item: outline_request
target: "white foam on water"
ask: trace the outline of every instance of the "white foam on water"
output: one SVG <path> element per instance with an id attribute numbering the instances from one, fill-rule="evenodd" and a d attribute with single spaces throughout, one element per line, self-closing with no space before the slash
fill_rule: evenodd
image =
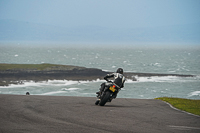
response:
<path id="1" fill-rule="evenodd" d="M 137 80 L 140 82 L 170 82 L 168 81 L 173 82 L 173 81 L 176 82 L 177 81 L 177 77 L 173 76 L 165 76 L 161 77 L 157 76 L 153 76 L 151 77 L 139 77 Z"/>
<path id="2" fill-rule="evenodd" d="M 62 88 L 62 91 L 72 91 L 79 90 L 81 88 Z"/>
<path id="3" fill-rule="evenodd" d="M 174 76 L 159 76 L 145 77 L 136 77 L 138 76 L 134 77 L 138 80 L 136 81 L 132 81 L 134 80 L 128 79 L 127 78 L 126 83 L 132 83 L 147 82 L 176 82 L 180 80 L 178 77 Z"/>
<path id="4" fill-rule="evenodd" d="M 54 91 L 52 92 L 48 92 L 40 94 L 37 95 L 52 95 L 62 93 L 66 93 L 63 91 Z"/>
<path id="5" fill-rule="evenodd" d="M 48 82 L 46 83 L 53 85 L 63 85 L 67 86 L 76 84 L 80 84 L 92 82 L 90 81 L 80 81 L 66 80 L 48 80 Z"/>
<path id="6" fill-rule="evenodd" d="M 111 70 L 102 69 L 102 71 L 109 72 Z"/>
<path id="7" fill-rule="evenodd" d="M 195 91 L 190 93 L 189 92 L 188 97 L 196 96 L 200 96 L 200 91 Z"/>
<path id="8" fill-rule="evenodd" d="M 168 70 L 168 72 L 173 73 L 177 72 L 174 70 Z"/>
<path id="9" fill-rule="evenodd" d="M 171 76 L 154 76 L 150 77 L 136 77 L 137 81 L 140 82 L 170 82 L 168 83 L 177 82 L 193 82 L 194 81 L 194 77 L 185 77 Z"/>
<path id="10" fill-rule="evenodd" d="M 0 86 L 0 88 L 21 88 L 31 86 L 35 87 L 34 86 L 36 87 L 39 86 L 42 86 L 40 85 L 45 83 L 43 82 L 37 82 L 37 83 L 33 81 L 23 81 L 23 84 L 11 84 L 8 86 Z"/>
<path id="11" fill-rule="evenodd" d="M 30 81 L 24 81 L 23 80 L 24 84 L 18 84 L 20 85 L 13 84 L 9 86 L 0 86 L 0 93 L 3 94 L 25 94 L 28 90 L 31 94 L 36 95 L 36 94 L 41 95 L 69 95 L 88 96 L 94 96 L 96 91 L 101 83 L 106 81 L 104 80 L 96 79 L 98 80 L 88 81 L 82 81 L 62 80 L 51 80 L 38 82 Z M 125 88 L 122 88 L 122 92 L 123 92 L 125 96 L 129 93 L 132 92 L 132 88 L 134 90 L 137 88 L 134 88 L 133 84 L 143 83 L 160 82 L 166 83 L 177 82 L 187 82 L 191 83 L 191 82 L 195 81 L 194 83 L 198 82 L 200 78 L 198 77 L 185 77 L 167 76 L 159 77 L 156 76 L 152 77 L 136 77 L 138 81 L 134 81 L 131 79 L 126 79 L 125 86 Z M 149 93 L 163 95 L 163 93 L 167 95 L 170 90 L 170 88 L 169 87 L 169 91 L 162 90 L 157 90 L 156 86 L 152 89 L 150 85 L 150 89 L 146 89 Z M 200 95 L 200 90 L 198 89 L 194 89 L 197 91 L 192 92 L 190 91 L 185 94 L 185 95 L 190 97 L 194 96 L 199 97 L 198 95 Z M 137 95 L 135 95 L 139 98 L 144 98 L 149 97 L 148 94 L 143 94 L 139 91 Z M 190 94 L 187 93 L 191 92 Z M 140 84 L 139 87 L 141 87 Z M 154 97 L 156 96 L 151 96 Z"/>
<path id="12" fill-rule="evenodd" d="M 135 81 L 131 79 L 126 79 L 125 83 L 131 83 L 129 84 L 134 83 L 149 82 L 167 82 L 171 83 L 176 82 L 197 82 L 195 81 L 200 79 L 200 77 L 185 77 L 169 76 L 157 76 L 145 77 L 141 77 L 135 76 L 135 77 L 137 81 Z"/>
<path id="13" fill-rule="evenodd" d="M 50 86 L 48 85 L 53 86 L 67 86 L 79 84 L 95 83 L 98 82 L 104 82 L 104 80 L 96 79 L 97 80 L 87 81 L 80 81 L 64 80 L 54 80 L 42 81 L 38 82 L 30 81 L 23 81 L 22 80 L 23 84 L 11 84 L 8 86 L 0 86 L 0 90 L 2 88 L 20 88 L 31 87 L 35 87 Z"/>
<path id="14" fill-rule="evenodd" d="M 75 91 L 81 89 L 79 88 L 62 88 L 61 90 L 57 91 L 52 91 L 39 94 L 37 95 L 54 95 L 58 94 L 67 93 L 67 91 Z"/>
<path id="15" fill-rule="evenodd" d="M 112 66 L 112 68 L 116 68 L 116 66 Z"/>
<path id="16" fill-rule="evenodd" d="M 65 85 L 69 86 L 68 85 L 78 84 L 80 82 L 78 81 L 66 81 L 65 84 Z"/>
<path id="17" fill-rule="evenodd" d="M 126 79 L 125 83 L 135 83 L 139 81 L 134 81 L 130 79 Z"/>

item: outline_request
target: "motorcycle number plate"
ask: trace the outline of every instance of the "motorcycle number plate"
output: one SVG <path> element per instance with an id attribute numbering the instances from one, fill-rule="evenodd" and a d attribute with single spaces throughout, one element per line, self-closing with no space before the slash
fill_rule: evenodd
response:
<path id="1" fill-rule="evenodd" d="M 115 92 L 115 88 L 111 86 L 109 89 L 113 92 Z"/>

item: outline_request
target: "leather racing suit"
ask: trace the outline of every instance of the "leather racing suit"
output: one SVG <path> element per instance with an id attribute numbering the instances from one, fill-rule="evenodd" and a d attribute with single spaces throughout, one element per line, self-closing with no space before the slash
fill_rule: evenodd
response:
<path id="1" fill-rule="evenodd" d="M 119 90 L 124 87 L 125 77 L 124 78 L 123 74 L 117 73 L 111 73 L 113 74 L 108 74 L 103 78 L 107 81 L 109 81 L 108 78 L 112 78 L 113 77 L 114 78 L 114 82 L 117 88 L 118 86 Z M 106 86 L 107 88 L 106 83 L 102 83 L 101 85 L 100 92 L 101 94 L 104 90 Z M 116 98 L 118 92 L 117 92 L 113 98 Z"/>

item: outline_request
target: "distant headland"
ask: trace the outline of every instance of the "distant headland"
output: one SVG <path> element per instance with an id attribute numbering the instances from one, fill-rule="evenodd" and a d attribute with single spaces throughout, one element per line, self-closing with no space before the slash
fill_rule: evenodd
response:
<path id="1" fill-rule="evenodd" d="M 22 84 L 24 80 L 25 81 L 29 81 L 31 80 L 36 82 L 40 81 L 55 80 L 90 80 L 103 79 L 103 78 L 106 74 L 113 73 L 111 72 L 103 71 L 103 70 L 95 68 L 89 68 L 77 66 L 67 65 L 47 64 L 0 64 L 0 86 L 6 86 L 10 84 Z M 136 75 L 140 77 L 163 76 L 173 76 L 188 77 L 192 77 L 195 75 L 189 75 L 171 74 L 167 74 L 147 73 L 141 73 L 125 72 L 124 74 L 126 78 L 134 81 L 138 80 L 135 77 Z"/>

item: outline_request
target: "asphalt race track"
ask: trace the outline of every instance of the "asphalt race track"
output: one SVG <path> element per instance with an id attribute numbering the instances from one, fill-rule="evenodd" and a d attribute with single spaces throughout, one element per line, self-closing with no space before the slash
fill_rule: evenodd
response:
<path id="1" fill-rule="evenodd" d="M 167 104 L 159 100 L 149 99 L 134 99 L 118 98 L 109 103 L 102 107 L 94 105 L 96 98 L 89 97 L 79 97 L 57 96 L 36 96 L 28 95 L 30 96 L 12 95 L 0 95 L 0 133 L 47 133 L 101 133 L 106 133 L 110 132 L 125 133 L 131 132 L 142 133 L 200 133 L 200 117 L 192 115 L 176 110 L 172 108 Z"/>

